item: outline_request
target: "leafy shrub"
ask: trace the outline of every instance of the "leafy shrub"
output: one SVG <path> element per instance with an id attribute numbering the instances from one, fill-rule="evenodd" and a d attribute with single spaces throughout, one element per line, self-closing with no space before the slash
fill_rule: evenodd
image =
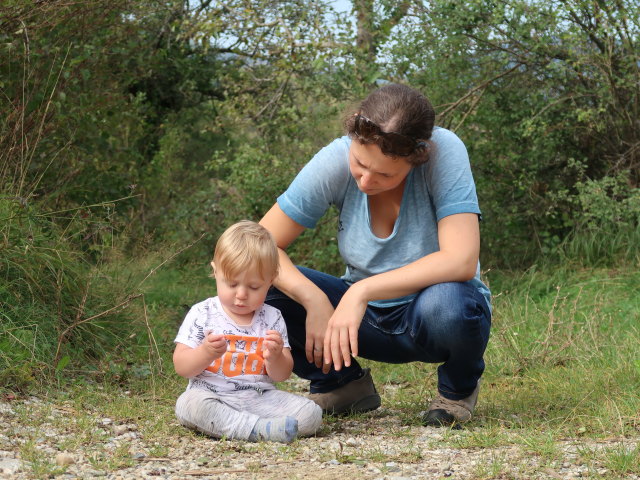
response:
<path id="1" fill-rule="evenodd" d="M 85 251 L 78 246 L 84 241 L 90 243 L 95 225 L 77 215 L 70 219 L 63 228 L 52 221 L 51 215 L 43 213 L 43 207 L 30 203 L 24 204 L 13 198 L 0 199 L 0 304 L 0 383 L 15 388 L 26 388 L 30 382 L 40 380 L 62 369 L 70 362 L 74 368 L 86 368 L 132 333 L 133 318 L 127 308 L 136 297 L 125 282 L 116 275 L 105 273 L 105 265 L 88 263 Z M 92 243 L 99 250 L 107 247 Z M 84 250 L 92 247 L 85 245 Z"/>

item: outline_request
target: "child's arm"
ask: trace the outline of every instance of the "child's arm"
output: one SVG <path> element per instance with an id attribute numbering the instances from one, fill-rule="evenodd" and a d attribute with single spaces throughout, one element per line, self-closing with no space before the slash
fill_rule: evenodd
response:
<path id="1" fill-rule="evenodd" d="M 293 368 L 293 361 L 289 347 L 284 349 L 284 343 L 281 334 L 275 330 L 268 330 L 265 338 L 263 356 L 267 373 L 272 380 L 276 382 L 280 382 L 289 378 Z"/>
<path id="2" fill-rule="evenodd" d="M 183 377 L 190 378 L 199 374 L 215 360 L 223 355 L 227 349 L 227 343 L 224 335 L 220 334 L 209 333 L 205 338 L 202 344 L 195 348 L 193 348 L 181 343 L 177 343 L 173 356 L 173 360 L 176 373 Z"/>

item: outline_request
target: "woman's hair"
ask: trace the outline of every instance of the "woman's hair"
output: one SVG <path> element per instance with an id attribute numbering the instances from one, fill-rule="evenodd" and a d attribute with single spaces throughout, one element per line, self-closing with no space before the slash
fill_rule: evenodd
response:
<path id="1" fill-rule="evenodd" d="M 388 84 L 369 94 L 360 104 L 357 112 L 350 112 L 345 120 L 345 127 L 347 135 L 365 144 L 377 144 L 385 154 L 391 156 L 399 156 L 404 158 L 413 165 L 419 165 L 428 161 L 430 142 L 435 120 L 435 112 L 429 100 L 418 91 L 410 87 L 399 84 Z M 362 128 L 363 124 L 369 128 Z"/>
<path id="2" fill-rule="evenodd" d="M 279 258 L 277 246 L 270 232 L 260 224 L 247 220 L 243 220 L 229 227 L 219 238 L 216 244 L 213 261 L 217 270 L 227 278 L 232 278 L 248 270 L 257 269 L 260 276 L 272 280 L 278 273 Z"/>

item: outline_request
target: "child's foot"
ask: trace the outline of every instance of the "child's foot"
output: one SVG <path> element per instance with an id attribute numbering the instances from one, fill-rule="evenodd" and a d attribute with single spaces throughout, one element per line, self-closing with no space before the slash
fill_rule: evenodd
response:
<path id="1" fill-rule="evenodd" d="M 288 417 L 268 418 L 261 418 L 255 425 L 249 437 L 249 441 L 274 441 L 284 443 L 290 443 L 296 438 L 298 431 L 298 422 L 294 417 Z"/>

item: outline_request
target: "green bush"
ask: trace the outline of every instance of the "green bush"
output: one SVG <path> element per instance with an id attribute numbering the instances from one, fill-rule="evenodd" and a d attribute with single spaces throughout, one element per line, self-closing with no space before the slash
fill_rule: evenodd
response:
<path id="1" fill-rule="evenodd" d="M 97 244 L 93 232 L 96 225 L 78 215 L 72 216 L 63 228 L 52 221 L 52 215 L 45 213 L 42 206 L 5 198 L 0 200 L 0 310 L 0 384 L 20 388 L 60 371 L 67 366 L 83 370 L 95 365 L 136 329 L 130 307 L 137 297 L 124 280 L 112 272 L 106 273 L 106 264 L 88 262 L 85 250 L 97 249 L 103 252 L 114 247 Z M 80 247 L 83 242 L 92 244 Z"/>

